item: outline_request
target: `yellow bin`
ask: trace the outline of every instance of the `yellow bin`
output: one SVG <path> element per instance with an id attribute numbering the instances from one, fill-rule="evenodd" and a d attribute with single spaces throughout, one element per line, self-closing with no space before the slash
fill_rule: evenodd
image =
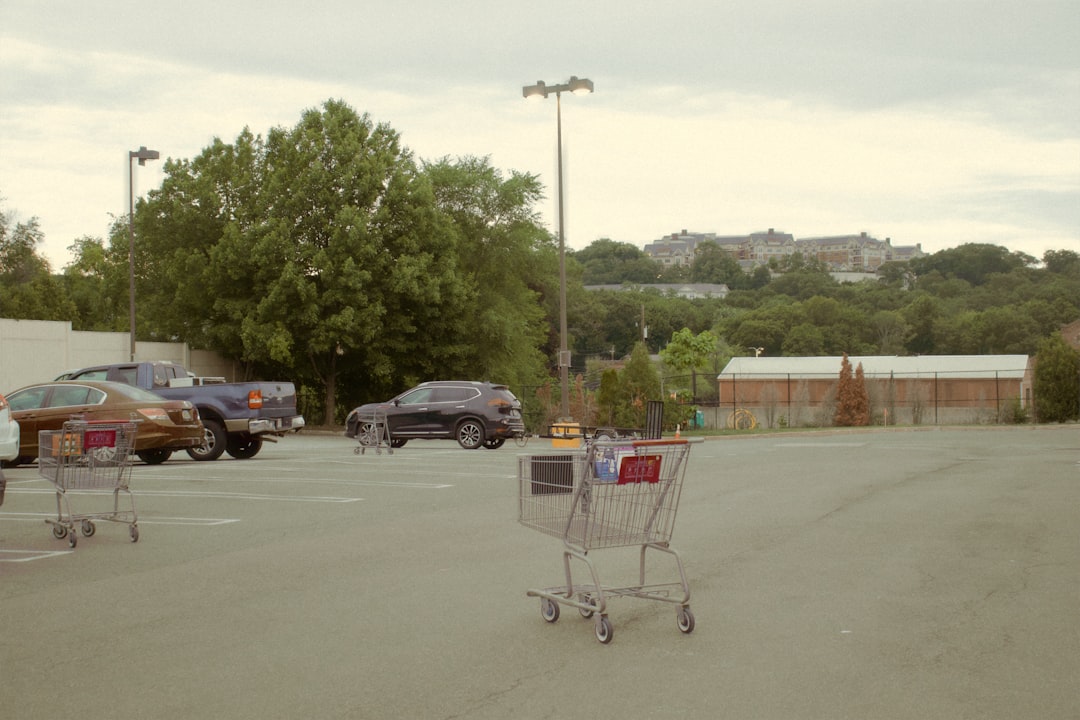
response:
<path id="1" fill-rule="evenodd" d="M 580 426 L 578 423 L 570 421 L 561 421 L 551 425 L 552 439 L 552 448 L 575 449 L 582 447 L 582 435 Z"/>

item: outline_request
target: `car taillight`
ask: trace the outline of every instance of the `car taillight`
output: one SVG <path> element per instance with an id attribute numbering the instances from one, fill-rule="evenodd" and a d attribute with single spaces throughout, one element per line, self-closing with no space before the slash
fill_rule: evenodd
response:
<path id="1" fill-rule="evenodd" d="M 0 395 L 0 410 L 2 410 L 8 407 L 8 402 L 7 402 L 5 397 L 1 394 Z"/>
<path id="2" fill-rule="evenodd" d="M 248 392 L 248 405 L 249 409 L 258 409 L 262 408 L 263 404 L 262 398 L 260 390 L 253 390 Z"/>

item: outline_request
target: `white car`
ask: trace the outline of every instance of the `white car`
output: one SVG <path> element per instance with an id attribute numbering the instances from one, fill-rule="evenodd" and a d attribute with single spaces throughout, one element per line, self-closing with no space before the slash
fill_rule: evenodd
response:
<path id="1" fill-rule="evenodd" d="M 10 461 L 18 457 L 20 448 L 20 425 L 12 418 L 10 408 L 6 399 L 0 394 L 0 461 Z M 2 469 L 0 469 L 0 505 L 2 505 L 4 496 L 5 482 L 3 478 Z"/>

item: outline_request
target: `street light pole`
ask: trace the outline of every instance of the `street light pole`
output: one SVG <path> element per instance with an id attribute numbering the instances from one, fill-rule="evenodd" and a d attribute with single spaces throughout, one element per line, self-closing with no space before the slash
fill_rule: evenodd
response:
<path id="1" fill-rule="evenodd" d="M 561 393 L 560 420 L 567 421 L 571 419 L 569 409 L 569 368 L 571 359 L 568 342 L 566 284 L 563 170 L 562 135 L 561 116 L 561 95 L 564 90 L 577 94 L 587 94 L 594 91 L 593 81 L 572 76 L 566 84 L 548 85 L 543 81 L 539 81 L 534 85 L 523 87 L 523 96 L 527 99 L 535 97 L 547 98 L 550 93 L 555 92 L 557 111 L 557 189 L 560 291 L 560 346 L 558 359 L 560 375 Z"/>
<path id="2" fill-rule="evenodd" d="M 155 150 L 149 150 L 142 145 L 138 151 L 129 151 L 129 319 L 130 341 L 130 361 L 134 362 L 136 351 L 136 323 L 135 298 L 134 247 L 134 213 L 133 160 L 137 159 L 140 166 L 144 166 L 147 159 L 158 160 L 161 154 Z"/>

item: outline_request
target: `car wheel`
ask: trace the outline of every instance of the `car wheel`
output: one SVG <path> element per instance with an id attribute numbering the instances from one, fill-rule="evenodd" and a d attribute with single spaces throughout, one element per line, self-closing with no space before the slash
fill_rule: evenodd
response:
<path id="1" fill-rule="evenodd" d="M 408 439 L 392 439 L 390 443 L 391 448 L 395 448 L 395 449 L 403 447 L 406 443 Z"/>
<path id="2" fill-rule="evenodd" d="M 168 449 L 160 448 L 141 451 L 136 453 L 140 460 L 149 465 L 155 465 L 163 463 L 171 457 L 172 451 Z"/>
<path id="3" fill-rule="evenodd" d="M 229 455 L 237 459 L 249 459 L 253 457 L 260 451 L 264 441 L 261 437 L 244 434 L 237 436 L 229 436 L 226 443 L 226 450 Z"/>
<path id="4" fill-rule="evenodd" d="M 374 423 L 366 422 L 358 425 L 355 437 L 361 446 L 368 447 L 375 447 L 378 443 L 379 437 L 378 426 Z"/>
<path id="5" fill-rule="evenodd" d="M 456 439 L 461 447 L 467 449 L 476 449 L 483 445 L 484 437 L 484 429 L 481 423 L 472 419 L 464 421 L 458 425 L 456 432 Z"/>
<path id="6" fill-rule="evenodd" d="M 188 449 L 187 453 L 193 460 L 205 461 L 216 460 L 225 451 L 227 442 L 226 434 L 221 424 L 214 420 L 203 420 L 205 439 L 203 446 Z"/>
<path id="7" fill-rule="evenodd" d="M 483 446 L 488 449 L 494 450 L 500 448 L 505 442 L 505 438 L 489 438 L 483 442 Z"/>

